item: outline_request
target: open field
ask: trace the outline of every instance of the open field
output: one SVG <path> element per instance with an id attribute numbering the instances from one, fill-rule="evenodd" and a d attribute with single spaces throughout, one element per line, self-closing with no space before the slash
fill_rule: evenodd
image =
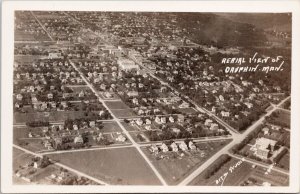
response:
<path id="1" fill-rule="evenodd" d="M 142 185 L 146 184 L 151 185 L 159 185 L 160 183 L 150 168 L 144 160 L 138 153 L 134 148 L 119 148 L 121 149 L 101 150 L 94 151 L 76 152 L 71 153 L 57 154 L 49 155 L 50 158 L 58 161 L 66 165 L 83 172 L 89 175 L 112 184 L 121 185 Z"/>
<path id="2" fill-rule="evenodd" d="M 194 109 L 192 108 L 178 108 L 178 112 L 179 111 L 182 113 L 190 114 L 194 114 L 198 112 Z"/>
<path id="3" fill-rule="evenodd" d="M 269 120 L 270 120 L 269 122 L 276 125 L 281 125 L 281 124 L 289 128 L 290 128 L 290 120 L 291 116 L 290 112 L 289 112 L 285 110 L 278 110 L 276 111 L 271 115 Z"/>
<path id="4" fill-rule="evenodd" d="M 222 141 L 209 142 L 197 143 L 195 144 L 200 151 L 194 151 L 184 152 L 184 156 L 180 156 L 178 153 L 183 152 L 181 151 L 177 153 L 171 152 L 166 154 L 170 157 L 167 159 L 162 159 L 158 158 L 147 149 L 149 148 L 144 148 L 142 149 L 165 179 L 169 185 L 176 185 L 187 176 L 195 169 L 201 165 L 214 154 L 224 146 L 230 142 L 230 140 L 226 140 Z"/>
<path id="5" fill-rule="evenodd" d="M 14 55 L 14 58 L 15 62 L 19 62 L 21 66 L 22 65 L 32 65 L 31 63 L 43 57 L 46 57 L 44 56 L 36 55 L 32 56 L 34 55 Z"/>
<path id="6" fill-rule="evenodd" d="M 116 117 L 120 118 L 129 117 L 133 117 L 137 115 L 130 109 L 112 109 L 111 112 L 112 110 L 113 114 L 115 114 Z"/>
<path id="7" fill-rule="evenodd" d="M 129 108 L 124 102 L 120 100 L 121 101 L 106 101 L 106 105 L 111 109 L 129 109 Z"/>
<path id="8" fill-rule="evenodd" d="M 24 113 L 14 113 L 14 123 L 24 123 L 34 121 L 43 121 L 56 122 L 63 121 L 67 119 L 74 119 L 81 118 L 85 118 L 86 116 L 84 111 L 55 111 L 51 112 L 44 112 Z M 95 113 L 96 114 L 99 112 L 89 112 L 89 114 Z"/>
<path id="9" fill-rule="evenodd" d="M 283 169 L 288 170 L 290 169 L 290 161 L 289 163 L 290 159 L 290 153 L 288 152 L 280 159 L 279 163 L 280 167 L 281 165 Z"/>
<path id="10" fill-rule="evenodd" d="M 121 132 L 122 130 L 116 122 L 105 122 L 101 125 L 103 125 L 103 128 L 101 128 L 101 132 L 105 132 L 103 133 L 110 132 Z"/>

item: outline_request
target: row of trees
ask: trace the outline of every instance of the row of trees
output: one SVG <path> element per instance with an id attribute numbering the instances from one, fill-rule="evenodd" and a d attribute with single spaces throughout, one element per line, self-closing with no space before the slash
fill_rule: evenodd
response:
<path id="1" fill-rule="evenodd" d="M 41 127 L 48 126 L 51 124 L 49 122 L 45 121 L 32 121 L 30 122 L 26 122 L 26 126 L 33 127 Z"/>
<path id="2" fill-rule="evenodd" d="M 228 162 L 231 160 L 231 157 L 227 155 L 223 155 L 215 161 L 211 166 L 210 164 L 210 167 L 205 170 L 203 176 L 205 179 L 209 179 L 212 176 Z"/>

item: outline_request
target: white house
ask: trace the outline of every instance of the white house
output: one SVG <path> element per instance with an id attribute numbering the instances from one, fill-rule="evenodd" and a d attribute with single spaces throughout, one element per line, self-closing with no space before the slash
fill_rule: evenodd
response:
<path id="1" fill-rule="evenodd" d="M 179 148 L 183 151 L 189 150 L 188 149 L 188 147 L 184 141 L 183 141 L 179 144 Z"/>
<path id="2" fill-rule="evenodd" d="M 170 146 L 172 150 L 172 151 L 177 152 L 178 152 L 178 147 L 176 143 L 174 141 Z"/>
<path id="3" fill-rule="evenodd" d="M 169 150 L 168 146 L 167 145 L 163 143 L 160 148 L 162 148 L 160 149 L 164 152 L 168 152 Z"/>

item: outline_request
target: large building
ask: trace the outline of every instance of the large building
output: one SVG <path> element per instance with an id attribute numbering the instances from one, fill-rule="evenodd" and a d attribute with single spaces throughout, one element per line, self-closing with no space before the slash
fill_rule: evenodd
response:
<path id="1" fill-rule="evenodd" d="M 137 64 L 136 65 L 134 61 L 127 59 L 119 59 L 117 62 L 118 65 L 120 70 L 126 71 L 139 70 L 139 66 Z"/>
<path id="2" fill-rule="evenodd" d="M 262 137 L 263 138 L 260 138 L 256 139 L 255 147 L 256 149 L 256 155 L 261 158 L 266 159 L 269 157 L 270 152 L 273 152 L 275 147 L 277 143 L 277 141 L 276 141 Z"/>

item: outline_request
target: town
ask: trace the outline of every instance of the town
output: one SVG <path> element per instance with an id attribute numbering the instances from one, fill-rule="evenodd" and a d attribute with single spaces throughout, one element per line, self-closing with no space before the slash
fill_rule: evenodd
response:
<path id="1" fill-rule="evenodd" d="M 221 185 L 236 186 L 289 186 L 290 127 L 291 32 L 260 28 L 253 25 L 230 21 L 228 25 L 236 26 L 232 30 L 228 30 L 227 35 L 211 38 L 203 29 L 216 30 L 206 21 L 227 20 L 216 14 L 191 13 L 111 12 L 63 11 L 15 11 L 15 23 L 13 108 L 14 112 L 13 141 L 13 179 L 15 184 L 101 185 L 203 185 L 218 186 L 215 181 L 239 161 L 244 161 L 229 172 Z M 225 62 L 229 69 L 237 68 L 230 63 L 244 63 L 246 59 L 254 55 L 258 58 L 275 54 L 284 58 L 285 64 L 283 71 L 265 73 L 253 70 L 255 63 L 248 70 L 226 71 Z M 272 169 L 265 173 L 272 164 Z"/>

